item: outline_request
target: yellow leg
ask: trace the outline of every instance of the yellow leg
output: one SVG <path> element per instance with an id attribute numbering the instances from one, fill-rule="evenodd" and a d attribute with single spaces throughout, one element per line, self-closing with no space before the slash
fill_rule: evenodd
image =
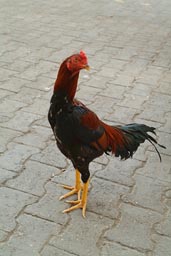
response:
<path id="1" fill-rule="evenodd" d="M 87 182 L 83 184 L 83 188 L 82 197 L 80 200 L 74 201 L 67 201 L 68 203 L 75 204 L 75 205 L 63 211 L 63 213 L 67 213 L 76 209 L 82 208 L 82 214 L 84 218 L 85 216 L 87 201 L 88 190 L 89 180 Z"/>
<path id="2" fill-rule="evenodd" d="M 82 186 L 81 185 L 80 173 L 76 168 L 76 180 L 74 188 L 73 186 L 62 185 L 62 187 L 66 189 L 71 190 L 71 191 L 60 197 L 59 200 L 61 200 L 70 196 L 74 194 L 78 194 L 78 200 L 80 200 L 80 195 Z"/>

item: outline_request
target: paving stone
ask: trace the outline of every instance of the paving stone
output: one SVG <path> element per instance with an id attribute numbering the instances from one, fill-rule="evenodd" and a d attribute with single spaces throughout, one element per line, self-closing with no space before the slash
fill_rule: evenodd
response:
<path id="1" fill-rule="evenodd" d="M 91 86 L 99 89 L 100 88 L 104 88 L 105 90 L 106 86 L 106 83 L 110 81 L 111 79 L 105 77 L 97 76 L 93 75 L 95 76 L 91 76 L 91 77 L 87 82 L 86 80 L 86 85 L 89 86 Z"/>
<path id="2" fill-rule="evenodd" d="M 33 113 L 39 115 L 44 115 L 48 113 L 49 108 L 50 104 L 49 101 L 41 98 L 37 98 L 34 103 L 28 106 L 23 108 L 23 111 L 30 112 L 28 113 Z"/>
<path id="3" fill-rule="evenodd" d="M 126 107 L 122 106 L 118 106 L 116 105 L 113 107 L 114 111 L 112 113 L 108 114 L 105 115 L 105 120 L 113 121 L 117 122 L 118 121 L 120 123 L 125 124 L 132 123 L 133 121 L 134 116 L 139 114 L 140 112 L 140 110 Z"/>
<path id="4" fill-rule="evenodd" d="M 77 93 L 77 98 L 82 101 L 86 101 L 86 105 L 87 105 L 88 102 L 87 101 L 90 101 L 90 102 L 94 101 L 94 97 L 98 94 L 100 90 L 94 87 L 83 86 L 82 85 L 80 89 Z"/>
<path id="5" fill-rule="evenodd" d="M 97 178 L 93 178 L 91 182 L 92 189 L 91 190 L 88 197 L 87 211 L 89 211 L 111 218 L 117 218 L 119 212 L 118 209 L 118 203 L 120 199 L 120 198 L 123 194 L 127 194 L 129 192 L 129 188 L 122 185 L 112 183 L 112 182 Z"/>
<path id="6" fill-rule="evenodd" d="M 165 110 L 161 108 L 157 107 L 154 105 L 146 104 L 146 106 L 144 108 L 143 112 L 140 112 L 142 113 L 138 115 L 138 118 L 146 120 L 150 120 L 161 123 L 165 123 L 165 117 L 164 119 L 165 111 Z"/>
<path id="7" fill-rule="evenodd" d="M 0 109 L 1 115 L 8 115 L 8 113 L 13 113 L 23 107 L 27 105 L 24 103 L 19 102 L 11 100 L 5 99 L 1 102 Z"/>
<path id="8" fill-rule="evenodd" d="M 18 227 L 14 232 L 13 234 L 7 242 L 7 243 L 1 246 L 0 251 L 0 255 L 4 255 L 11 256 L 9 255 L 18 256 L 22 256 L 24 255 L 29 256 L 31 255 L 38 256 L 41 248 L 51 235 L 60 231 L 60 226 L 54 223 L 38 218 L 28 215 L 25 214 L 20 216 L 17 220 L 19 226 Z"/>
<path id="9" fill-rule="evenodd" d="M 136 248 L 137 250 L 141 250 L 145 251 L 152 250 L 153 244 L 153 243 L 150 236 L 150 231 L 152 227 L 153 224 L 158 221 L 161 220 L 161 215 L 152 211 L 148 209 L 139 208 L 128 204 L 122 204 L 121 211 L 121 219 L 118 224 L 105 233 L 105 237 L 110 241 L 114 241 L 126 246 L 133 248 Z"/>
<path id="10" fill-rule="evenodd" d="M 59 255 L 66 256 L 79 256 L 75 254 L 73 254 L 71 253 L 60 249 L 50 245 L 47 245 L 43 250 L 40 255 L 43 256 L 48 256 L 46 255 L 55 256 Z"/>
<path id="11" fill-rule="evenodd" d="M 44 149 L 46 146 L 46 141 L 47 141 L 51 138 L 52 134 L 52 133 L 51 129 L 44 127 L 43 127 L 32 125 L 32 126 L 29 132 L 21 136 L 16 137 L 16 139 L 14 139 L 14 142 L 21 143 L 27 145 L 28 145 L 42 149 Z"/>
<path id="12" fill-rule="evenodd" d="M 32 159 L 37 161 L 43 163 L 56 167 L 61 168 L 65 168 L 67 164 L 67 163 L 64 156 L 59 150 L 56 145 L 56 142 L 53 140 L 46 148 L 39 153 L 33 155 L 31 158 Z"/>
<path id="13" fill-rule="evenodd" d="M 37 81 L 26 81 L 25 79 L 25 84 L 27 87 L 43 91 L 47 91 L 47 89 L 51 88 L 53 86 L 55 79 L 56 78 L 51 78 L 43 76 L 39 76 L 36 80 Z"/>
<path id="14" fill-rule="evenodd" d="M 11 99 L 22 102 L 29 104 L 32 104 L 35 98 L 35 100 L 36 100 L 41 97 L 42 97 L 43 93 L 42 91 L 33 89 L 31 88 L 26 87 L 22 87 L 19 92 L 16 93 L 8 97 L 8 99 Z"/>
<path id="15" fill-rule="evenodd" d="M 118 103 L 119 106 L 127 107 L 128 108 L 143 109 L 143 103 L 148 100 L 148 97 L 147 96 L 143 96 L 128 94 L 124 93 L 126 94 L 124 94 L 125 98 L 119 102 Z"/>
<path id="16" fill-rule="evenodd" d="M 132 57 L 137 56 L 137 52 L 135 48 L 136 47 L 125 46 L 124 48 L 120 50 L 120 52 L 114 57 L 121 60 L 130 60 Z"/>
<path id="17" fill-rule="evenodd" d="M 145 166 L 142 168 L 137 170 L 136 173 L 144 176 L 152 178 L 154 181 L 155 182 L 159 182 L 160 184 L 160 181 L 163 182 L 169 186 L 169 184 L 171 180 L 171 175 L 170 171 L 171 169 L 169 161 L 170 160 L 170 156 L 162 155 L 162 162 L 159 161 L 159 158 L 156 152 L 149 152 L 148 150 L 147 155 L 148 157 Z"/>
<path id="18" fill-rule="evenodd" d="M 101 249 L 100 254 L 100 256 L 107 256 L 111 255 L 112 256 L 114 252 L 115 255 L 122 256 L 144 256 L 145 254 L 132 249 L 128 247 L 123 246 L 118 243 L 105 242 Z"/>
<path id="19" fill-rule="evenodd" d="M 171 133 L 171 112 L 167 113 L 166 113 L 165 117 L 166 123 L 158 129 L 163 132 Z"/>
<path id="20" fill-rule="evenodd" d="M 7 128 L 23 132 L 28 132 L 30 129 L 31 124 L 35 121 L 40 119 L 41 117 L 40 115 L 31 113 L 25 112 L 21 110 L 15 113 L 14 117 L 11 118 L 10 121 L 6 122 L 3 123 L 2 126 L 7 127 Z"/>
<path id="21" fill-rule="evenodd" d="M 12 75 L 16 75 L 18 73 L 16 71 L 12 71 L 4 68 L 2 67 L 0 67 L 0 81 L 5 81 L 9 79 Z M 1 60 L 3 60 L 2 58 Z"/>
<path id="22" fill-rule="evenodd" d="M 2 83 L 0 83 L 0 88 L 5 89 L 3 90 L 8 90 L 14 92 L 19 92 L 21 87 L 25 85 L 26 83 L 26 81 L 25 80 L 14 77 L 11 77 L 11 78 Z"/>
<path id="23" fill-rule="evenodd" d="M 162 235 L 169 236 L 171 237 L 171 232 L 170 228 L 171 224 L 171 212 L 169 208 L 168 211 L 166 215 L 165 216 L 164 220 L 159 223 L 155 225 L 155 231 L 160 234 Z"/>
<path id="24" fill-rule="evenodd" d="M 107 83 L 107 87 L 100 92 L 100 95 L 113 98 L 122 99 L 124 97 L 125 87 L 113 84 L 114 83 Z"/>
<path id="25" fill-rule="evenodd" d="M 6 65 L 5 64 L 5 68 L 11 70 L 15 71 L 22 72 L 26 69 L 31 65 L 31 63 L 17 59 L 18 60 L 14 60 L 13 62 Z"/>
<path id="26" fill-rule="evenodd" d="M 42 196 L 45 192 L 44 184 L 45 184 L 47 180 L 52 179 L 50 178 L 58 174 L 59 174 L 60 171 L 56 168 L 40 163 L 33 161 L 27 161 L 24 167 L 24 169 L 20 175 L 14 179 L 8 181 L 7 184 L 9 187 L 17 189 L 28 193 L 33 194 L 37 196 Z M 39 179 L 38 180 L 35 178 L 39 177 Z"/>
<path id="27" fill-rule="evenodd" d="M 116 76 L 118 72 L 118 70 L 110 67 L 103 67 L 99 73 L 100 76 L 104 77 L 108 77 L 112 79 L 114 79 Z"/>
<path id="28" fill-rule="evenodd" d="M 168 189 L 167 184 L 164 183 L 160 181 L 156 181 L 152 178 L 148 177 L 144 177 L 143 175 L 137 174 L 134 176 L 135 184 L 136 184 L 133 189 L 133 190 L 130 195 L 125 195 L 123 198 L 125 202 L 129 202 L 135 204 L 135 205 L 139 205 L 145 208 L 148 208 L 161 213 L 161 214 L 164 213 L 165 209 L 165 207 L 163 203 L 161 201 L 161 195 L 162 195 L 164 191 Z"/>
<path id="29" fill-rule="evenodd" d="M 50 125 L 48 121 L 47 116 L 43 116 L 45 117 L 42 117 L 36 121 L 35 120 L 34 125 L 43 127 L 47 127 L 50 128 Z M 52 134 L 52 129 L 51 132 Z"/>
<path id="30" fill-rule="evenodd" d="M 36 69 L 35 66 L 33 67 L 29 67 L 22 72 L 19 73 L 15 75 L 16 77 L 27 80 L 32 81 L 36 81 L 37 77 L 41 74 L 40 71 L 41 70 Z"/>
<path id="31" fill-rule="evenodd" d="M 5 181 L 14 177 L 15 175 L 16 177 L 16 173 L 11 171 L 5 170 L 7 169 L 0 168 L 0 184 L 4 183 Z"/>
<path id="32" fill-rule="evenodd" d="M 13 130 L 0 127 L 0 134 L 3 134 L 3 136 L 0 136 L 0 152 L 2 152 L 6 150 L 7 148 L 7 144 L 14 138 L 20 135 L 21 135 L 21 133 Z"/>
<path id="33" fill-rule="evenodd" d="M 89 109 L 90 108 L 97 113 L 98 109 L 99 110 L 103 112 L 108 113 L 112 111 L 112 106 L 115 104 L 116 100 L 116 99 L 109 97 L 107 97 L 105 98 L 99 95 L 94 98 L 94 102 L 93 103 L 89 105 Z M 102 107 L 103 105 L 103 109 Z"/>
<path id="34" fill-rule="evenodd" d="M 31 155 L 36 153 L 40 151 L 39 150 L 35 148 L 28 146 L 14 143 L 10 143 L 8 147 L 8 149 L 4 154 L 0 156 L 0 159 L 1 167 L 6 169 L 9 170 L 16 172 L 20 171 L 23 165 L 23 164 Z"/>
<path id="35" fill-rule="evenodd" d="M 148 63 L 148 61 L 144 59 L 137 58 L 135 59 L 134 59 L 125 66 L 122 74 L 125 75 L 132 76 L 136 77 L 144 70 Z"/>
<path id="36" fill-rule="evenodd" d="M 7 97 L 8 96 L 12 96 L 13 95 L 14 97 L 14 93 L 7 90 L 1 89 L 0 90 L 0 100 Z M 4 83 L 2 82 L 1 82 L 2 84 Z"/>
<path id="37" fill-rule="evenodd" d="M 171 249 L 171 238 L 164 236 L 154 235 L 153 238 L 156 243 L 156 246 L 154 251 L 154 255 L 157 256 L 166 256 L 170 255 Z"/>
<path id="38" fill-rule="evenodd" d="M 171 142 L 171 133 L 159 132 L 158 131 L 158 135 L 159 139 L 158 140 L 159 144 L 163 145 L 167 148 L 166 149 L 160 148 L 160 153 L 169 155 L 170 157 L 171 153 L 171 146 L 170 148 Z"/>
<path id="39" fill-rule="evenodd" d="M 110 162 L 109 163 L 106 168 L 96 173 L 96 176 L 102 178 L 106 180 L 113 181 L 113 182 L 127 186 L 133 186 L 134 182 L 132 176 L 136 170 L 142 166 L 142 162 L 135 159 L 129 159 L 125 161 L 120 161 L 119 159 L 115 158 L 111 158 Z"/>
<path id="40" fill-rule="evenodd" d="M 165 111 L 167 112 L 169 108 L 170 110 L 171 108 L 171 99 L 170 95 L 165 95 L 157 93 L 153 93 L 149 98 L 149 104 L 157 106 L 155 107 L 157 108 L 161 108 Z"/>
<path id="41" fill-rule="evenodd" d="M 13 230 L 16 226 L 17 225 L 16 218 L 25 205 L 33 203 L 37 200 L 37 197 L 9 188 L 1 187 L 0 190 L 1 197 L 0 195 L 0 197 L 1 205 L 0 226 L 0 230 L 9 231 L 9 232 Z"/>
<path id="42" fill-rule="evenodd" d="M 138 83 L 135 82 L 134 85 L 133 89 L 132 87 L 130 87 L 128 88 L 127 93 L 132 94 L 130 95 L 135 95 L 144 96 L 142 97 L 146 96 L 146 100 L 148 100 L 150 94 L 153 88 L 152 86 L 148 84 Z"/>
<path id="43" fill-rule="evenodd" d="M 25 209 L 25 212 L 39 217 L 45 219 L 55 222 L 61 225 L 66 225 L 66 224 L 68 221 L 69 216 L 67 214 L 63 214 L 62 211 L 66 209 L 68 205 L 68 204 L 65 203 L 65 201 L 59 201 L 59 197 L 66 192 L 61 186 L 61 185 L 51 182 L 48 182 L 44 187 L 46 191 L 45 195 L 36 203 L 29 206 Z"/>
<path id="44" fill-rule="evenodd" d="M 116 58 L 112 59 L 114 58 L 110 59 L 108 63 L 104 65 L 107 67 L 110 67 L 118 70 L 122 70 L 124 67 L 128 62 L 123 60 L 115 59 Z M 104 51 L 105 53 L 105 48 Z M 117 50 L 118 52 L 118 49 Z"/>
<path id="45" fill-rule="evenodd" d="M 52 238 L 49 242 L 51 244 L 61 249 L 66 250 L 74 254 L 82 256 L 88 256 L 99 255 L 99 250 L 96 244 L 99 238 L 102 231 L 111 226 L 112 222 L 110 219 L 91 213 L 87 213 L 87 218 L 83 219 L 83 218 L 80 213 L 81 212 L 73 212 L 72 214 L 72 218 L 70 222 L 67 226 L 65 230 L 58 236 Z M 89 234 L 88 236 L 86 235 Z M 86 236 L 86 241 L 85 239 Z"/>
<path id="46" fill-rule="evenodd" d="M 118 74 L 114 80 L 114 83 L 120 85 L 127 87 L 131 86 L 133 82 L 135 79 L 135 77 L 130 75 L 129 76 L 127 75 Z"/>
<path id="47" fill-rule="evenodd" d="M 6 238 L 8 234 L 8 233 L 2 230 L 0 230 L 0 242 L 4 241 Z"/>

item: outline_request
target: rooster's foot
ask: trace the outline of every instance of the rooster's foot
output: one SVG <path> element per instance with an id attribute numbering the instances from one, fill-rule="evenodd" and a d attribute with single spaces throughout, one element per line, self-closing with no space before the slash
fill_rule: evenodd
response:
<path id="1" fill-rule="evenodd" d="M 89 181 L 87 181 L 83 186 L 82 198 L 75 201 L 66 201 L 69 203 L 74 204 L 74 205 L 67 209 L 62 212 L 65 213 L 69 213 L 69 212 L 74 210 L 76 209 L 80 209 L 81 207 L 82 211 L 82 214 L 84 218 L 85 216 L 87 201 L 88 187 Z"/>
<path id="2" fill-rule="evenodd" d="M 60 197 L 59 200 L 65 199 L 66 198 L 74 194 L 77 194 L 78 196 L 78 200 L 80 200 L 81 190 L 82 189 L 80 177 L 80 173 L 76 168 L 76 179 L 75 186 L 62 185 L 62 187 L 68 190 L 72 190 L 71 191 Z"/>

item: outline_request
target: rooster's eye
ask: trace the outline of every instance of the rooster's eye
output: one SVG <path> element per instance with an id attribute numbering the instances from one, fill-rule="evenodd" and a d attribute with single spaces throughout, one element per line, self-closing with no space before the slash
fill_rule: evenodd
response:
<path id="1" fill-rule="evenodd" d="M 78 61 L 78 59 L 76 57 L 74 61 L 76 64 Z"/>

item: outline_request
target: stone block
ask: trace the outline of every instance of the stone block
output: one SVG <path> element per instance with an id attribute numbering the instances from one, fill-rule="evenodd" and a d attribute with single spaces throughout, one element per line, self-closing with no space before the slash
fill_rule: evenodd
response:
<path id="1" fill-rule="evenodd" d="M 5 170 L 7 169 L 0 168 L 0 184 L 4 183 L 5 181 L 14 177 L 15 175 L 16 177 L 16 173 L 11 171 Z"/>
<path id="2" fill-rule="evenodd" d="M 101 170 L 96 173 L 96 176 L 101 178 L 107 180 L 114 182 L 114 183 L 123 185 L 131 187 L 134 183 L 134 181 L 132 177 L 135 171 L 142 166 L 142 162 L 135 159 L 127 159 L 126 161 L 122 161 L 116 158 L 111 158 L 109 163 L 106 167 L 105 169 Z"/>
<path id="3" fill-rule="evenodd" d="M 45 189 L 44 186 L 47 181 L 56 175 L 60 173 L 59 169 L 37 162 L 28 160 L 25 165 L 23 170 L 21 174 L 14 179 L 9 180 L 7 183 L 8 186 L 30 194 L 33 194 L 37 196 L 41 196 L 45 193 Z M 38 179 L 37 181 L 37 177 L 39 177 Z"/>
<path id="4" fill-rule="evenodd" d="M 167 236 L 171 237 L 171 228 L 170 230 L 171 222 L 171 211 L 169 208 L 167 212 L 165 215 L 164 220 L 162 220 L 159 224 L 158 222 L 155 226 L 155 231 L 159 234 L 164 235 L 162 236 Z"/>
<path id="5" fill-rule="evenodd" d="M 119 213 L 118 206 L 119 201 L 122 195 L 124 195 L 128 193 L 129 192 L 129 188 L 125 186 L 108 181 L 103 179 L 95 178 L 93 176 L 91 183 L 92 188 L 89 194 L 88 199 L 87 207 L 87 211 L 93 212 L 109 218 L 113 219 L 117 218 Z"/>
<path id="6" fill-rule="evenodd" d="M 97 246 L 97 242 L 99 238 L 103 231 L 111 226 L 112 222 L 110 219 L 97 215 L 93 213 L 88 213 L 87 211 L 87 218 L 83 219 L 81 215 L 81 211 L 76 211 L 71 213 L 72 218 L 70 222 L 60 235 L 56 236 L 55 236 L 48 242 L 51 244 L 63 250 L 69 251 L 71 253 L 82 256 L 86 256 L 88 255 L 90 256 L 99 255 L 99 249 Z"/>
<path id="7" fill-rule="evenodd" d="M 0 156 L 0 160 L 1 166 L 2 168 L 16 172 L 19 172 L 23 166 L 24 163 L 31 155 L 36 153 L 40 151 L 39 150 L 35 148 L 28 146 L 14 143 L 10 143 L 8 146 L 8 150 L 6 150 L 4 154 Z"/>
<path id="8" fill-rule="evenodd" d="M 171 180 L 171 174 L 170 172 L 171 168 L 169 160 L 170 160 L 170 156 L 164 155 L 160 156 L 162 157 L 162 162 L 160 162 L 159 158 L 156 152 L 153 152 L 147 151 L 146 155 L 148 156 L 147 161 L 144 167 L 142 168 L 137 170 L 136 173 L 144 176 L 152 178 L 154 181 L 155 182 L 162 182 L 168 185 L 168 187 Z M 160 147 L 159 150 L 160 152 Z"/>
<path id="9" fill-rule="evenodd" d="M 45 164 L 60 168 L 65 168 L 67 165 L 66 159 L 64 155 L 60 152 L 56 145 L 56 143 L 54 140 L 49 142 L 51 142 L 51 143 L 47 145 L 47 147 L 39 153 L 35 154 L 31 157 L 31 159 Z"/>
<path id="10" fill-rule="evenodd" d="M 103 96 L 114 98 L 121 99 L 124 97 L 125 87 L 123 86 L 116 85 L 112 83 L 107 83 L 107 88 L 103 89 L 99 94 Z"/>
<path id="11" fill-rule="evenodd" d="M 40 119 L 41 117 L 40 115 L 31 113 L 25 112 L 21 110 L 20 110 L 15 113 L 15 114 L 8 122 L 4 122 L 2 125 L 3 127 L 7 127 L 7 128 L 22 132 L 28 132 L 30 129 L 31 124 L 35 121 Z"/>
<path id="12" fill-rule="evenodd" d="M 0 200 L 1 209 L 0 220 L 0 230 L 2 230 L 10 232 L 15 228 L 17 224 L 16 219 L 17 216 L 24 207 L 25 205 L 33 203 L 37 200 L 37 197 L 9 188 L 3 187 L 1 187 L 0 190 L 0 195 L 1 193 Z"/>
<path id="13" fill-rule="evenodd" d="M 57 248 L 54 246 L 50 245 L 46 245 L 45 247 L 40 254 L 42 256 L 59 256 L 57 255 L 62 256 L 73 256 L 77 254 L 72 254 L 72 253 L 65 251 L 67 250 L 62 250 L 58 248 Z"/>
<path id="14" fill-rule="evenodd" d="M 154 251 L 154 255 L 157 256 L 166 256 L 170 255 L 171 249 L 171 238 L 166 236 L 153 235 L 153 238 L 156 244 Z"/>
<path id="15" fill-rule="evenodd" d="M 44 188 L 46 192 L 42 198 L 36 203 L 28 206 L 26 207 L 25 212 L 39 217 L 43 219 L 46 219 L 53 222 L 56 222 L 57 224 L 64 225 L 68 222 L 69 217 L 68 214 L 63 214 L 62 211 L 66 209 L 69 205 L 65 203 L 65 200 L 61 201 L 59 201 L 59 197 L 63 194 L 68 192 L 64 189 L 63 189 L 61 185 L 52 182 L 48 182 L 44 187 Z M 80 215 L 81 217 L 81 211 L 79 211 Z"/>
<path id="16" fill-rule="evenodd" d="M 101 256 L 111 256 L 115 254 L 115 255 L 120 256 L 145 256 L 145 254 L 141 252 L 138 252 L 135 248 L 135 250 L 128 247 L 122 245 L 118 243 L 106 242 L 105 241 L 101 248 L 100 255 Z"/>
<path id="17" fill-rule="evenodd" d="M 116 225 L 109 230 L 105 233 L 105 238 L 109 240 L 109 241 L 113 241 L 133 249 L 148 251 L 148 250 L 152 250 L 153 246 L 153 242 L 151 239 L 151 229 L 154 223 L 155 223 L 160 220 L 161 220 L 161 215 L 152 211 L 127 204 L 122 204 L 121 211 L 121 218 L 117 225 Z"/>
<path id="18" fill-rule="evenodd" d="M 46 146 L 46 142 L 51 139 L 52 133 L 51 129 L 44 127 L 32 125 L 32 126 L 29 132 L 24 134 L 24 135 L 16 137 L 14 140 L 14 142 L 21 143 L 25 145 L 27 145 L 35 147 L 42 149 L 44 149 Z"/>
<path id="19" fill-rule="evenodd" d="M 14 92 L 19 92 L 22 87 L 27 83 L 27 81 L 16 77 L 9 77 L 11 78 L 2 83 L 0 83 L 0 88 L 5 89 L 3 90 L 8 90 Z"/>
<path id="20" fill-rule="evenodd" d="M 4 136 L 0 136 L 0 151 L 1 153 L 5 151 L 7 148 L 8 143 L 14 138 L 20 135 L 21 135 L 21 133 L 10 129 L 5 129 L 7 128 L 0 127 L 0 134 Z"/>
<path id="21" fill-rule="evenodd" d="M 133 203 L 131 204 L 142 206 L 143 208 L 147 208 L 160 213 L 163 214 L 165 210 L 165 207 L 161 200 L 162 195 L 165 190 L 169 188 L 166 184 L 160 181 L 155 181 L 155 178 L 145 177 L 143 175 L 137 174 L 134 176 L 135 184 L 133 190 L 130 195 L 123 196 L 124 201 L 126 202 Z"/>
<path id="22" fill-rule="evenodd" d="M 39 252 L 43 246 L 49 238 L 51 236 L 56 233 L 57 234 L 60 230 L 60 225 L 32 216 L 24 214 L 20 216 L 17 220 L 18 224 L 18 227 L 7 242 L 1 246 L 0 251 L 0 255 L 4 255 L 11 256 L 9 255 L 18 256 L 24 256 L 22 255 L 28 256 L 32 255 L 36 256 L 40 255 Z"/>

